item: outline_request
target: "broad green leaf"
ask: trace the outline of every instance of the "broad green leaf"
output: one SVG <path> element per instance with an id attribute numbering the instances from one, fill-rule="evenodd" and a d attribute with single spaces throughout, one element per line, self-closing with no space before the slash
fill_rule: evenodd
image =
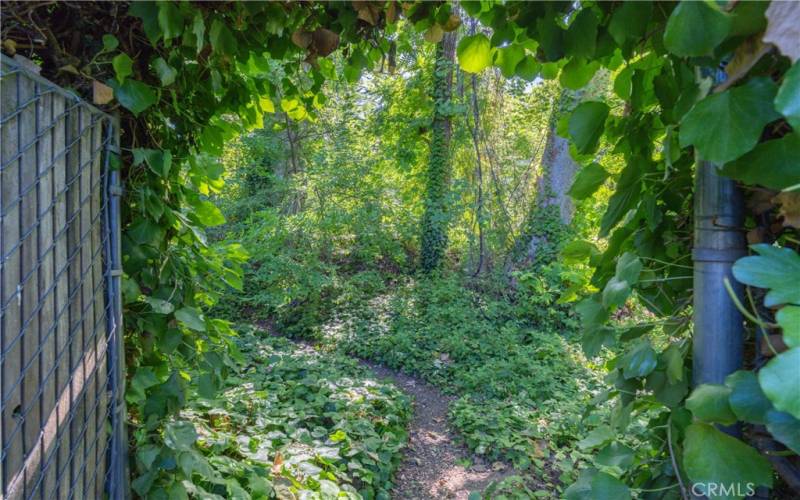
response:
<path id="1" fill-rule="evenodd" d="M 194 215 L 195 215 L 202 225 L 209 227 L 217 226 L 225 223 L 225 218 L 220 210 L 211 202 L 206 200 L 202 200 L 192 205 Z"/>
<path id="2" fill-rule="evenodd" d="M 592 430 L 581 440 L 577 444 L 581 450 L 588 450 L 602 446 L 616 439 L 616 434 L 608 425 L 602 425 Z"/>
<path id="3" fill-rule="evenodd" d="M 104 34 L 102 38 L 103 47 L 102 52 L 110 52 L 115 50 L 119 46 L 119 42 L 117 38 L 113 35 L 109 34 Z"/>
<path id="4" fill-rule="evenodd" d="M 724 383 L 732 390 L 728 399 L 731 409 L 738 419 L 750 423 L 762 424 L 766 422 L 766 415 L 772 408 L 772 404 L 763 392 L 759 384 L 758 379 L 755 373 L 751 371 L 740 370 L 727 376 Z"/>
<path id="5" fill-rule="evenodd" d="M 800 255 L 788 248 L 777 247 L 766 244 L 757 244 L 750 247 L 760 255 L 744 257 L 734 263 L 732 271 L 735 278 L 741 283 L 752 286 L 770 289 L 763 301 L 768 308 L 788 303 L 800 305 Z"/>
<path id="6" fill-rule="evenodd" d="M 616 189 L 614 193 L 609 200 L 608 207 L 601 220 L 599 236 L 606 237 L 609 233 L 629 211 L 636 206 L 640 199 L 641 187 L 640 179 L 647 169 L 646 161 L 636 157 L 628 162 L 627 166 L 621 173 L 617 182 Z"/>
<path id="7" fill-rule="evenodd" d="M 198 10 L 195 14 L 192 25 L 192 33 L 195 37 L 196 51 L 197 55 L 201 52 L 204 45 L 205 24 L 203 18 L 201 11 Z"/>
<path id="8" fill-rule="evenodd" d="M 154 482 L 157 476 L 157 470 L 151 470 L 137 477 L 131 481 L 131 488 L 143 498 L 148 498 L 148 493 L 151 489 Z"/>
<path id="9" fill-rule="evenodd" d="M 202 317 L 200 311 L 195 308 L 189 307 L 185 307 L 175 311 L 175 317 L 187 327 L 193 330 L 200 331 L 206 331 L 206 326 L 205 321 Z"/>
<path id="10" fill-rule="evenodd" d="M 587 154 L 595 151 L 599 140 L 603 132 L 605 122 L 609 112 L 609 108 L 605 103 L 596 101 L 589 101 L 580 104 L 574 109 L 569 119 L 569 136 L 580 154 Z"/>
<path id="11" fill-rule="evenodd" d="M 275 108 L 274 104 L 270 98 L 266 97 L 261 97 L 259 100 L 259 105 L 263 113 L 275 113 Z"/>
<path id="12" fill-rule="evenodd" d="M 174 83 L 175 79 L 177 75 L 177 71 L 173 67 L 169 66 L 163 58 L 159 57 L 153 61 L 152 65 L 154 70 L 158 76 L 161 81 L 162 86 L 168 86 Z"/>
<path id="13" fill-rule="evenodd" d="M 563 495 L 566 500 L 627 500 L 631 498 L 630 490 L 626 485 L 616 478 L 606 473 L 593 468 L 583 469 L 577 481 L 571 485 L 564 491 Z"/>
<path id="14" fill-rule="evenodd" d="M 213 376 L 209 373 L 202 373 L 197 379 L 197 392 L 200 397 L 207 399 L 212 399 L 216 396 L 218 389 L 217 385 Z"/>
<path id="15" fill-rule="evenodd" d="M 537 41 L 541 50 L 539 54 L 544 56 L 544 60 L 548 62 L 555 62 L 561 59 L 564 55 L 564 45 L 563 40 L 565 31 L 551 14 L 538 18 L 535 22 L 538 33 Z"/>
<path id="16" fill-rule="evenodd" d="M 589 83 L 594 75 L 600 67 L 600 63 L 596 61 L 587 61 L 580 58 L 573 58 L 562 68 L 559 80 L 562 86 L 569 89 L 577 90 L 582 88 Z"/>
<path id="17" fill-rule="evenodd" d="M 496 48 L 495 65 L 500 68 L 504 77 L 509 78 L 513 77 L 515 75 L 517 66 L 525 57 L 525 52 L 523 48 L 518 45 L 509 45 L 509 46 L 497 49 Z"/>
<path id="18" fill-rule="evenodd" d="M 608 327 L 595 325 L 591 325 L 585 329 L 581 339 L 581 346 L 583 351 L 587 357 L 595 357 L 600 353 L 603 346 L 612 346 L 615 341 L 614 330 Z"/>
<path id="19" fill-rule="evenodd" d="M 738 2 L 733 6 L 730 32 L 729 37 L 737 36 L 745 37 L 762 32 L 767 25 L 767 21 L 764 14 L 769 4 L 768 2 L 754 1 L 746 1 L 742 2 Z"/>
<path id="20" fill-rule="evenodd" d="M 621 71 L 620 71 L 614 80 L 613 87 L 615 93 L 622 99 L 627 101 L 631 98 L 632 88 L 632 79 L 635 69 L 633 66 L 628 66 Z"/>
<path id="21" fill-rule="evenodd" d="M 683 455 L 683 463 L 688 476 L 695 485 L 713 483 L 726 485 L 726 492 L 733 486 L 733 494 L 725 494 L 713 497 L 723 499 L 741 498 L 736 492 L 747 492 L 748 483 L 768 487 L 772 485 L 772 469 L 768 461 L 758 451 L 739 440 L 724 433 L 706 423 L 693 423 L 686 430 Z"/>
<path id="22" fill-rule="evenodd" d="M 147 218 L 142 218 L 132 223 L 127 229 L 126 234 L 133 242 L 139 245 L 156 244 L 162 240 L 164 235 L 164 229 L 159 225 Z"/>
<path id="23" fill-rule="evenodd" d="M 146 389 L 159 385 L 160 381 L 151 368 L 147 367 L 139 367 L 131 379 L 130 386 L 131 392 L 134 397 L 143 398 L 146 396 Z"/>
<path id="24" fill-rule="evenodd" d="M 773 189 L 781 190 L 800 184 L 800 132 L 792 132 L 780 138 L 760 143 L 750 152 L 721 168 L 720 172 L 724 175 L 752 185 L 758 184 Z"/>
<path id="25" fill-rule="evenodd" d="M 178 8 L 177 4 L 171 1 L 162 1 L 158 3 L 158 24 L 161 30 L 164 40 L 168 41 L 181 35 L 183 31 L 183 18 Z"/>
<path id="26" fill-rule="evenodd" d="M 150 305 L 154 312 L 161 314 L 168 314 L 173 312 L 174 308 L 173 304 L 165 300 L 152 297 L 145 297 L 144 301 Z"/>
<path id="27" fill-rule="evenodd" d="M 516 68 L 516 75 L 527 81 L 533 81 L 538 76 L 541 66 L 532 55 L 527 55 L 519 62 Z"/>
<path id="28" fill-rule="evenodd" d="M 568 28 L 564 38 L 564 42 L 566 54 L 574 58 L 580 58 L 587 59 L 593 57 L 595 50 L 596 44 L 598 20 L 597 17 L 591 8 L 583 8 L 575 17 Z"/>
<path id="29" fill-rule="evenodd" d="M 161 450 L 159 446 L 148 444 L 138 447 L 137 446 L 136 455 L 137 460 L 141 462 L 145 469 L 149 469 Z"/>
<path id="30" fill-rule="evenodd" d="M 471 73 L 478 73 L 492 64 L 492 52 L 489 39 L 482 33 L 462 38 L 459 43 L 457 49 L 457 55 L 459 64 L 464 71 Z"/>
<path id="31" fill-rule="evenodd" d="M 171 167 L 172 156 L 170 150 L 161 151 L 152 149 L 138 148 L 133 148 L 134 166 L 145 162 L 151 171 L 163 178 L 168 178 Z"/>
<path id="32" fill-rule="evenodd" d="M 773 102 L 777 89 L 775 84 L 768 78 L 759 77 L 751 79 L 744 85 L 713 94 L 698 102 L 683 118 L 679 136 L 681 148 L 691 145 L 696 147 L 702 159 L 722 165 L 741 156 L 754 148 L 760 137 L 764 126 L 781 116 L 774 110 Z"/>
<path id="33" fill-rule="evenodd" d="M 606 308 L 615 308 L 624 305 L 631 293 L 631 287 L 629 283 L 623 280 L 619 280 L 616 276 L 609 280 L 604 288 L 602 295 L 603 306 Z"/>
<path id="34" fill-rule="evenodd" d="M 681 353 L 681 349 L 678 344 L 672 343 L 662 354 L 662 356 L 666 365 L 665 372 L 668 378 L 670 384 L 676 384 L 684 379 L 684 361 Z"/>
<path id="35" fill-rule="evenodd" d="M 138 17 L 142 20 L 142 24 L 145 34 L 152 45 L 156 45 L 162 35 L 158 20 L 159 9 L 155 2 L 147 1 L 142 1 L 138 2 L 132 2 L 130 6 L 129 14 L 133 16 Z"/>
<path id="36" fill-rule="evenodd" d="M 664 34 L 664 44 L 667 49 L 674 54 L 681 57 L 688 57 L 709 55 L 727 36 L 731 27 L 731 16 L 724 12 L 713 2 L 706 0 L 700 1 L 681 1 L 671 14 L 667 22 Z"/>
<path id="37" fill-rule="evenodd" d="M 800 370 L 800 347 L 796 347 L 779 354 L 767 363 L 758 373 L 758 378 L 762 389 L 777 410 L 789 413 L 796 418 L 800 418 L 800 385 L 798 377 Z"/>
<path id="38" fill-rule="evenodd" d="M 191 422 L 183 421 L 168 423 L 165 428 L 164 437 L 164 443 L 175 451 L 187 451 L 191 449 L 197 439 L 197 434 L 194 426 Z"/>
<path id="39" fill-rule="evenodd" d="M 540 64 L 540 73 L 542 78 L 546 80 L 550 80 L 554 79 L 558 76 L 560 69 L 561 65 L 556 62 L 548 62 Z"/>
<path id="40" fill-rule="evenodd" d="M 671 382 L 665 370 L 655 370 L 647 376 L 646 384 L 646 388 L 651 391 L 657 400 L 669 408 L 674 408 L 680 404 L 684 399 L 688 391 L 688 381 L 685 376 L 682 380 Z"/>
<path id="41" fill-rule="evenodd" d="M 776 315 L 776 320 L 783 331 L 783 340 L 786 345 L 790 347 L 800 347 L 800 306 L 794 305 L 786 305 L 779 310 Z"/>
<path id="42" fill-rule="evenodd" d="M 621 469 L 626 469 L 633 464 L 634 456 L 635 455 L 634 450 L 629 447 L 617 442 L 614 442 L 609 444 L 598 453 L 597 454 L 594 459 L 597 464 L 609 467 L 617 467 Z"/>
<path id="43" fill-rule="evenodd" d="M 776 439 L 785 445 L 794 452 L 800 454 L 800 421 L 787 413 L 773 410 L 768 413 L 766 417 L 766 425 L 767 429 L 773 436 Z"/>
<path id="44" fill-rule="evenodd" d="M 560 252 L 561 257 L 567 264 L 572 264 L 586 260 L 593 254 L 598 252 L 597 247 L 591 242 L 584 240 L 575 240 L 565 245 Z"/>
<path id="45" fill-rule="evenodd" d="M 131 279 L 127 276 L 123 276 L 121 283 L 121 288 L 123 300 L 123 304 L 128 304 L 134 302 L 138 300 L 141 293 L 140 287 L 138 285 L 135 280 Z"/>
<path id="46" fill-rule="evenodd" d="M 113 58 L 112 65 L 114 69 L 116 78 L 119 83 L 124 83 L 125 79 L 132 74 L 132 70 L 133 60 L 125 53 L 121 53 Z"/>
<path id="47" fill-rule="evenodd" d="M 728 400 L 731 393 L 731 389 L 723 385 L 711 384 L 702 384 L 695 388 L 691 395 L 686 399 L 686 407 L 691 411 L 695 418 L 705 422 L 714 423 L 720 423 L 726 425 L 731 425 L 737 421 L 736 415 L 732 411 Z"/>
<path id="48" fill-rule="evenodd" d="M 638 256 L 630 252 L 624 252 L 617 261 L 615 276 L 620 280 L 625 281 L 632 285 L 636 284 L 642 269 L 642 265 Z"/>
<path id="49" fill-rule="evenodd" d="M 652 325 L 636 325 L 623 329 L 620 334 L 620 340 L 623 342 L 627 342 L 634 339 L 638 338 L 652 330 L 653 330 L 654 326 Z"/>
<path id="50" fill-rule="evenodd" d="M 795 131 L 796 134 L 800 134 L 800 62 L 795 62 L 783 77 L 783 81 L 774 101 L 775 109 L 784 116 Z"/>
<path id="51" fill-rule="evenodd" d="M 329 439 L 335 443 L 341 442 L 347 438 L 347 435 L 343 430 L 339 429 L 337 431 L 329 435 Z"/>
<path id="52" fill-rule="evenodd" d="M 600 165 L 596 163 L 591 164 L 580 169 L 568 193 L 573 198 L 577 200 L 581 200 L 590 196 L 600 188 L 603 184 L 610 174 Z"/>
<path id="53" fill-rule="evenodd" d="M 157 102 L 157 95 L 149 86 L 141 82 L 127 78 L 124 83 L 120 84 L 115 80 L 110 80 L 106 82 L 109 86 L 113 88 L 115 97 L 120 104 L 137 116 L 142 112 Z"/>
<path id="54" fill-rule="evenodd" d="M 588 327 L 594 325 L 598 325 L 604 322 L 608 317 L 608 313 L 600 302 L 591 297 L 590 297 L 583 300 L 576 305 L 575 310 L 581 317 L 583 326 Z"/>
<path id="55" fill-rule="evenodd" d="M 635 40 L 645 35 L 648 24 L 652 14 L 652 2 L 648 1 L 628 1 L 622 3 L 613 13 L 612 17 L 609 23 L 608 31 L 618 45 L 623 45 L 629 39 Z"/>
<path id="56" fill-rule="evenodd" d="M 645 377 L 655 369 L 657 365 L 657 355 L 649 341 L 645 339 L 639 342 L 620 358 L 619 366 L 623 371 L 624 379 L 638 378 Z"/>
<path id="57" fill-rule="evenodd" d="M 236 39 L 233 35 L 228 27 L 222 22 L 216 19 L 212 23 L 209 32 L 209 41 L 215 54 L 226 55 L 235 55 L 238 45 Z"/>

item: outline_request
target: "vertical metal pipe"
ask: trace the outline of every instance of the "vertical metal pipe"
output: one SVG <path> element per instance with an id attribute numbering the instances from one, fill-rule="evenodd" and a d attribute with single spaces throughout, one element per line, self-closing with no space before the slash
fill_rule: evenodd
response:
<path id="1" fill-rule="evenodd" d="M 715 165 L 705 161 L 698 161 L 695 174 L 694 225 L 694 291 L 693 384 L 713 383 L 722 384 L 726 376 L 742 367 L 743 359 L 743 318 L 730 297 L 724 285 L 724 278 L 728 278 L 737 296 L 741 299 L 743 295 L 743 287 L 732 278 L 731 269 L 734 261 L 746 254 L 745 237 L 743 231 L 743 195 L 734 181 L 719 175 Z"/>
<path id="2" fill-rule="evenodd" d="M 121 243 L 121 222 L 120 199 L 123 192 L 121 184 L 119 168 L 114 168 L 109 171 L 109 228 L 111 276 L 111 287 L 115 328 L 113 334 L 112 359 L 114 359 L 113 386 L 114 401 L 113 418 L 112 477 L 113 494 L 118 498 L 125 499 L 130 497 L 128 479 L 128 461 L 125 392 L 125 365 L 124 328 L 122 314 L 121 280 L 122 272 Z M 120 157 L 120 117 L 116 115 L 113 122 L 114 138 L 109 154 L 115 154 Z"/>

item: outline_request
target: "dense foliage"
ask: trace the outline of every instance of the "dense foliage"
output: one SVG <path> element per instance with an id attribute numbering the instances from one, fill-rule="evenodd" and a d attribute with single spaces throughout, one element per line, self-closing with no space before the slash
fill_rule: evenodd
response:
<path id="1" fill-rule="evenodd" d="M 410 415 L 410 401 L 395 388 L 374 380 L 351 359 L 318 353 L 243 325 L 236 341 L 244 360 L 219 393 L 193 401 L 182 413 L 194 426 L 178 423 L 168 426 L 167 436 L 181 436 L 186 451 L 179 456 L 178 463 L 191 475 L 191 470 L 198 472 L 197 480 L 189 491 L 204 498 L 290 498 L 294 495 L 328 498 L 372 498 L 384 496 L 406 438 L 405 427 Z M 201 464 L 189 445 L 196 439 L 202 454 L 208 458 L 208 465 Z M 149 466 L 155 472 L 164 458 L 153 454 Z"/>
<path id="2" fill-rule="evenodd" d="M 230 324 L 207 313 L 225 295 L 216 312 L 273 319 L 283 331 L 323 338 L 325 326 L 345 312 L 357 319 L 335 346 L 417 373 L 462 396 L 453 406 L 453 420 L 473 449 L 525 465 L 540 452 L 532 422 L 547 414 L 568 431 L 547 430 L 543 436 L 569 448 L 581 432 L 578 480 L 563 493 L 567 498 L 686 497 L 691 484 L 775 485 L 773 466 L 788 483 L 796 479 L 800 409 L 796 371 L 800 363 L 798 193 L 800 182 L 800 72 L 796 50 L 797 6 L 779 2 L 460 2 L 297 2 L 192 3 L 163 1 L 104 4 L 4 3 L 3 48 L 40 61 L 45 75 L 80 92 L 107 84 L 122 114 L 122 169 L 126 185 L 123 242 L 129 416 L 134 490 L 143 497 L 201 495 L 198 488 L 269 490 L 249 483 L 252 470 L 268 472 L 265 463 L 197 439 L 196 429 L 209 427 L 231 446 L 238 419 L 221 426 L 209 420 L 207 400 L 234 413 L 242 398 L 226 379 L 244 375 L 280 395 L 270 372 L 243 372 Z M 738 305 L 748 320 L 747 365 L 718 384 L 691 387 L 693 202 L 695 173 L 714 167 L 739 182 L 747 197 L 745 231 L 753 253 L 735 263 L 732 276 L 748 289 Z M 577 204 L 568 245 L 553 213 L 537 210 L 536 177 L 547 176 L 542 150 L 552 129 L 570 141 L 570 155 L 581 167 L 570 192 Z M 595 395 L 582 423 L 560 416 L 578 399 L 567 343 L 573 328 L 579 330 L 587 364 L 605 368 L 607 389 Z M 343 462 L 315 458 L 313 474 L 286 471 L 295 491 L 350 484 L 367 492 L 365 474 L 342 475 Z M 447 97 L 429 92 L 442 75 L 432 44 L 443 47 L 446 32 L 459 37 L 454 92 Z M 393 426 L 363 431 L 395 436 L 385 452 L 394 458 L 406 409 L 393 395 L 385 400 Z M 534 228 L 555 243 L 548 253 L 562 261 L 519 262 Z M 558 105 L 564 89 L 577 90 L 599 81 L 602 88 L 585 96 L 568 113 Z M 421 256 L 425 268 L 444 267 L 444 274 L 417 280 L 399 274 L 416 269 Z M 202 482 L 207 466 L 229 471 L 225 485 Z M 467 283 L 446 273 L 483 270 L 488 283 Z M 743 436 L 729 436 L 713 424 L 746 423 Z M 449 147 L 438 133 L 444 114 L 453 122 Z M 383 482 L 391 471 L 353 460 Z M 277 360 L 277 376 L 290 379 L 295 369 Z M 332 427 L 327 421 L 311 443 L 321 446 Z M 468 35 L 458 24 L 469 17 L 475 23 Z M 388 304 L 354 307 L 382 296 Z M 476 399 L 493 403 L 476 411 Z M 480 72 L 476 86 L 464 83 Z"/>

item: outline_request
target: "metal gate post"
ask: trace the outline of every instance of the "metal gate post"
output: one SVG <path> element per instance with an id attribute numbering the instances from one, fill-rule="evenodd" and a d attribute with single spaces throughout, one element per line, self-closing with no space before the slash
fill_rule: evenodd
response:
<path id="1" fill-rule="evenodd" d="M 113 372 L 110 379 L 112 396 L 112 425 L 111 468 L 109 492 L 116 499 L 126 499 L 130 497 L 128 479 L 128 461 L 125 392 L 125 365 L 124 328 L 122 314 L 121 280 L 122 274 L 121 245 L 121 223 L 120 200 L 122 189 L 118 161 L 115 169 L 110 163 L 110 155 L 115 154 L 121 161 L 120 140 L 120 124 L 119 115 L 115 114 L 112 124 L 114 140 L 110 142 L 107 161 L 110 167 L 108 171 L 108 196 L 109 266 L 110 281 L 109 286 L 112 314 L 114 324 L 112 342 L 110 346 Z"/>

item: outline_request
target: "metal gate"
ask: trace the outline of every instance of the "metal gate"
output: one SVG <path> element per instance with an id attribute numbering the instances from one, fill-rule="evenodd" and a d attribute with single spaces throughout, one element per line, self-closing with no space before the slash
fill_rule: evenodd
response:
<path id="1" fill-rule="evenodd" d="M 0 498 L 119 498 L 123 496 L 124 416 L 122 393 L 121 307 L 119 281 L 119 189 L 117 185 L 118 127 L 114 118 L 27 69 L 16 61 L 3 56 L 0 74 L 0 354 Z"/>

